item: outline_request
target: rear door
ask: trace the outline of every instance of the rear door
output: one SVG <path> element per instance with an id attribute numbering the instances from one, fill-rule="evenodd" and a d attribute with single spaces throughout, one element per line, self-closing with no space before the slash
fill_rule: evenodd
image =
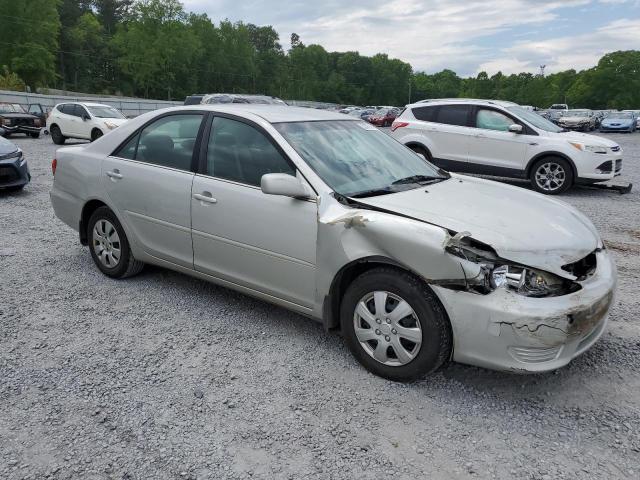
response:
<path id="1" fill-rule="evenodd" d="M 425 126 L 426 134 L 431 140 L 433 163 L 446 169 L 464 171 L 468 158 L 468 152 L 472 130 L 469 126 L 470 116 L 470 106 L 462 104 L 438 105 L 432 116 L 433 121 Z"/>
<path id="2" fill-rule="evenodd" d="M 519 175 L 526 167 L 526 154 L 529 143 L 533 141 L 527 126 L 506 113 L 493 108 L 478 106 L 473 113 L 473 136 L 469 150 L 470 171 L 481 173 L 510 176 Z M 510 132 L 509 127 L 514 124 L 522 125 L 523 132 L 519 134 Z"/>
<path id="3" fill-rule="evenodd" d="M 317 223 L 317 203 L 313 200 L 304 200 L 264 194 L 259 186 L 263 174 L 284 173 L 300 176 L 295 167 L 265 130 L 241 118 L 217 116 L 212 121 L 210 136 L 205 142 L 201 171 L 194 179 L 191 204 L 194 257 L 195 269 L 222 279 L 289 302 L 295 306 L 310 308 L 314 302 Z"/>
<path id="4" fill-rule="evenodd" d="M 59 121 L 57 122 L 63 135 L 73 137 L 78 137 L 80 129 L 79 124 L 80 119 L 76 114 L 76 104 L 64 104 L 59 109 Z"/>
<path id="5" fill-rule="evenodd" d="M 193 169 L 193 158 L 197 154 L 200 129 L 204 114 L 197 112 L 180 112 L 161 116 L 145 126 L 102 163 L 102 181 L 112 203 L 117 208 L 117 214 L 130 228 L 133 238 L 146 253 L 154 257 L 188 268 L 193 268 L 193 252 L 191 238 L 191 188 L 194 176 Z"/>

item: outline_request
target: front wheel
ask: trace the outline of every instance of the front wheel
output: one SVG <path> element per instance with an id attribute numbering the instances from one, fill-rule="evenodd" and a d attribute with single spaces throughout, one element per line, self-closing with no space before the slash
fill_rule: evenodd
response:
<path id="1" fill-rule="evenodd" d="M 94 129 L 91 134 L 91 140 L 92 142 L 97 140 L 98 139 L 103 136 L 103 132 L 102 131 L 98 129 Z"/>
<path id="2" fill-rule="evenodd" d="M 533 188 L 540 193 L 552 195 L 562 193 L 569 189 L 573 183 L 573 171 L 569 163 L 565 159 L 554 157 L 549 157 L 538 160 L 531 169 L 530 178 L 530 182 Z"/>
<path id="3" fill-rule="evenodd" d="M 57 125 L 53 125 L 50 129 L 50 132 L 52 140 L 56 145 L 62 145 L 66 142 L 66 138 L 62 133 L 60 129 Z"/>
<path id="4" fill-rule="evenodd" d="M 347 344 L 355 358 L 372 373 L 394 381 L 412 381 L 436 370 L 450 358 L 452 346 L 452 333 L 446 313 L 436 296 L 426 284 L 409 273 L 389 267 L 371 269 L 354 280 L 345 293 L 341 306 L 341 328 Z"/>
<path id="5" fill-rule="evenodd" d="M 100 207 L 91 215 L 87 227 L 87 236 L 92 257 L 95 263 L 104 274 L 113 278 L 124 278 L 135 275 L 142 270 L 144 263 L 135 259 L 131 251 L 127 237 L 120 223 L 114 213 L 107 207 Z"/>

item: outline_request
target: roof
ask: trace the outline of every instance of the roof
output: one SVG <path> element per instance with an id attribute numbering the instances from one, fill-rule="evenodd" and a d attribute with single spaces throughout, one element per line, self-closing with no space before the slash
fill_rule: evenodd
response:
<path id="1" fill-rule="evenodd" d="M 422 100 L 407 106 L 414 106 L 428 104 L 440 104 L 463 103 L 467 103 L 485 105 L 513 106 L 518 104 L 509 101 L 499 100 L 478 99 L 466 98 L 441 98 L 437 99 L 428 99 Z"/>
<path id="2" fill-rule="evenodd" d="M 82 105 L 88 107 L 110 107 L 110 105 L 103 104 L 99 103 L 89 102 L 82 102 L 70 100 L 71 101 L 60 102 L 56 105 L 65 104 L 77 104 Z"/>
<path id="3" fill-rule="evenodd" d="M 201 104 L 189 106 L 174 107 L 174 109 L 194 110 L 195 109 L 215 112 L 228 113 L 252 114 L 260 117 L 270 123 L 298 122 L 309 121 L 325 121 L 336 120 L 359 121 L 358 119 L 344 114 L 311 108 L 276 105 L 249 104 Z"/>

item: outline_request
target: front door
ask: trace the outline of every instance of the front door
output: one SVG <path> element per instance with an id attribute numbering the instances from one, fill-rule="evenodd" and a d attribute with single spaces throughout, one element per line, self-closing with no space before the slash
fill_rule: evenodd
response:
<path id="1" fill-rule="evenodd" d="M 526 166 L 525 157 L 528 145 L 532 141 L 531 137 L 525 133 L 513 133 L 509 131 L 509 127 L 518 122 L 505 114 L 496 110 L 479 107 L 475 113 L 475 125 L 474 134 L 469 151 L 469 161 L 472 165 L 483 166 L 477 170 L 500 175 L 515 174 L 524 170 Z"/>
<path id="2" fill-rule="evenodd" d="M 203 115 L 195 113 L 165 115 L 146 127 L 115 153 L 102 162 L 102 181 L 112 203 L 116 207 L 118 216 L 132 229 L 134 238 L 146 253 L 160 259 L 193 269 L 193 252 L 191 240 L 191 189 L 194 176 L 192 169 L 192 157 Z"/>
<path id="3" fill-rule="evenodd" d="M 264 194 L 260 188 L 261 176 L 268 173 L 284 173 L 299 175 L 294 166 L 275 145 L 273 139 L 256 125 L 230 118 L 214 117 L 210 135 L 205 147 L 206 164 L 203 174 L 195 176 L 192 192 L 192 231 L 195 269 L 222 279 L 307 308 L 311 307 L 314 301 L 317 222 L 317 203 L 313 201 Z"/>

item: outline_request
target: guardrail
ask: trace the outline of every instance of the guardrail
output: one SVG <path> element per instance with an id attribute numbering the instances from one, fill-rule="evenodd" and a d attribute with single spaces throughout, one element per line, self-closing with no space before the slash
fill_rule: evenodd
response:
<path id="1" fill-rule="evenodd" d="M 49 109 L 59 103 L 70 102 L 76 102 L 99 103 L 112 106 L 120 110 L 124 114 L 129 117 L 134 117 L 147 112 L 158 109 L 180 105 L 184 102 L 174 101 L 150 100 L 145 99 L 91 96 L 65 95 L 49 95 L 33 93 L 0 90 L 0 102 L 17 103 L 26 106 L 32 104 L 39 104 Z"/>

